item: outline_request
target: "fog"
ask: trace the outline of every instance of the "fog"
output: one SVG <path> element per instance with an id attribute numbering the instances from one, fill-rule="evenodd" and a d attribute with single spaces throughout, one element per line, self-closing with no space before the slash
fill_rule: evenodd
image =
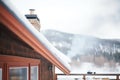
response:
<path id="1" fill-rule="evenodd" d="M 81 36 L 77 35 L 73 37 L 71 48 L 68 52 L 67 56 L 71 59 L 71 63 L 70 63 L 72 70 L 71 68 L 71 73 L 86 73 L 90 71 L 90 72 L 103 73 L 119 73 L 120 71 L 120 62 L 119 62 L 120 60 L 115 61 L 117 57 L 115 57 L 116 53 L 118 56 L 120 52 L 120 47 L 114 47 L 120 44 L 111 43 L 113 42 L 109 43 L 109 41 L 105 42 L 103 41 L 105 40 L 101 40 L 101 39 L 88 36 Z"/>

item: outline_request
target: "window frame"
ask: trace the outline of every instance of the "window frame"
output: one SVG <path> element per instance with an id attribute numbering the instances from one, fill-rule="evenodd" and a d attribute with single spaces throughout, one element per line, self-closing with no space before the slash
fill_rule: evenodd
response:
<path id="1" fill-rule="evenodd" d="M 2 80 L 9 80 L 9 69 L 13 67 L 27 67 L 27 80 L 31 80 L 31 67 L 34 66 L 38 66 L 38 73 L 37 71 L 38 74 L 38 78 L 37 76 L 38 80 L 40 80 L 40 65 L 41 61 L 38 59 L 27 58 L 23 57 L 11 56 L 4 56 L 0 55 L 0 68 L 2 68 Z"/>
<path id="2" fill-rule="evenodd" d="M 39 80 L 39 67 L 37 66 L 30 66 L 30 71 L 31 69 L 30 75 L 32 75 L 32 67 L 37 67 L 37 80 Z M 32 76 L 30 76 L 30 79 L 32 80 Z"/>
<path id="3" fill-rule="evenodd" d="M 28 80 L 29 80 L 29 75 L 30 77 L 29 72 L 29 67 L 27 66 L 22 66 L 24 65 L 20 66 L 9 66 L 8 73 L 8 79 L 10 79 L 10 75 L 9 72 L 10 74 L 10 69 L 19 69 L 26 68 L 27 70 L 27 77 L 26 75 L 27 79 Z"/>
<path id="4" fill-rule="evenodd" d="M 3 72 L 4 74 L 3 68 L 3 64 L 4 63 L 0 62 L 0 67 L 2 70 L 2 80 L 4 80 L 3 77 L 4 77 L 3 74 L 4 76 Z"/>

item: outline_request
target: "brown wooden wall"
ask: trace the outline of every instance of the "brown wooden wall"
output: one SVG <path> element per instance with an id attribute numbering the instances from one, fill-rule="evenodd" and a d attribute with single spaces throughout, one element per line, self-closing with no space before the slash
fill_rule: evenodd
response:
<path id="1" fill-rule="evenodd" d="M 4 26 L 4 25 L 0 23 L 0 55 L 8 55 L 8 56 L 10 55 L 15 56 L 19 56 L 28 58 L 32 58 L 39 59 L 41 60 L 40 71 L 40 80 L 53 80 L 53 77 L 54 71 L 53 71 L 50 69 L 49 69 L 52 65 L 49 61 L 44 58 L 38 53 L 31 48 L 30 46 L 25 43 L 18 37 Z"/>
<path id="2" fill-rule="evenodd" d="M 41 66 L 41 75 L 45 75 L 43 76 L 41 76 L 41 80 L 53 80 L 53 77 L 50 76 L 54 76 L 53 75 L 52 71 L 53 73 L 52 69 L 49 69 L 52 65 L 48 63 L 42 62 L 41 64 L 44 66 Z"/>

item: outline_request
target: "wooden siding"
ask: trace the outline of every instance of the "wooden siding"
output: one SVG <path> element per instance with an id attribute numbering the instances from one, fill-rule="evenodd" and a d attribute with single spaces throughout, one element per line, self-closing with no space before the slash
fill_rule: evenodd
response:
<path id="1" fill-rule="evenodd" d="M 53 74 L 52 72 L 54 72 L 50 69 L 48 68 L 52 66 L 52 65 L 48 63 L 43 62 L 40 64 L 44 66 L 41 66 L 41 75 L 43 75 L 45 76 L 41 76 L 41 80 L 53 80 L 53 76 L 52 78 Z"/>
<path id="2" fill-rule="evenodd" d="M 18 56 L 22 57 L 31 58 L 37 59 L 41 61 L 40 70 L 40 80 L 53 80 L 53 71 L 51 70 L 49 70 L 49 66 L 52 66 L 52 64 L 42 56 L 35 51 L 35 50 L 25 43 L 18 37 L 8 29 L 1 23 L 0 24 L 0 55 L 3 55 L 12 56 L 10 55 L 14 56 Z"/>

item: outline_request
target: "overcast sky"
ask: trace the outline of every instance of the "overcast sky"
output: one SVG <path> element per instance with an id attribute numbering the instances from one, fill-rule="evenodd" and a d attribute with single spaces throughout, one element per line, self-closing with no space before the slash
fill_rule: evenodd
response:
<path id="1" fill-rule="evenodd" d="M 29 9 L 31 8 L 36 10 L 35 13 L 37 14 L 41 21 L 42 30 L 47 29 L 53 29 L 65 32 L 79 34 L 90 35 L 95 36 L 101 38 L 115 38 L 120 39 L 120 0 L 10 0 L 16 7 L 23 15 L 29 13 Z"/>

